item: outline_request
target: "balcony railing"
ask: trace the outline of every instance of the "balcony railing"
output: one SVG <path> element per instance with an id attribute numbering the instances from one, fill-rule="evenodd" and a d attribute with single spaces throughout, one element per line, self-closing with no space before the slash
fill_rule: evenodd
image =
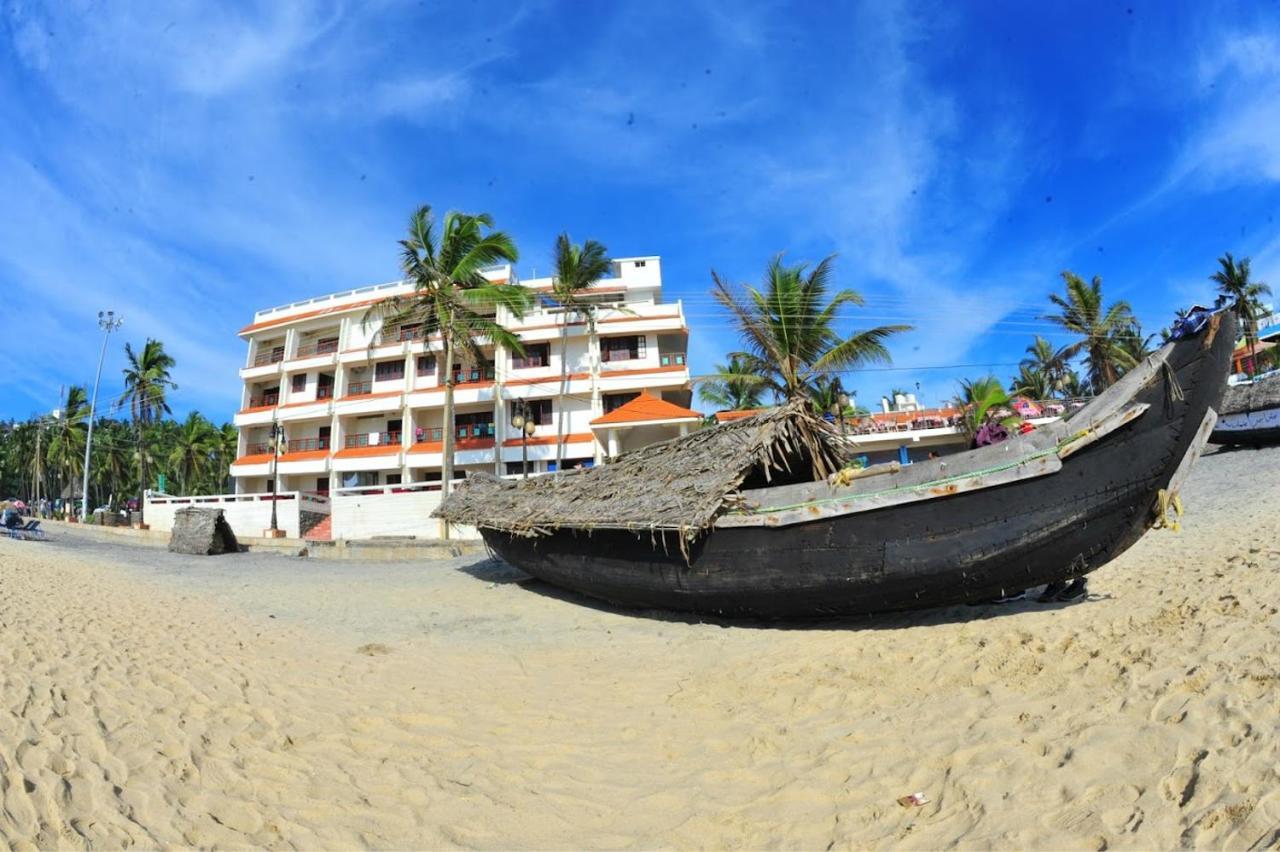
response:
<path id="1" fill-rule="evenodd" d="M 283 360 L 284 354 L 282 346 L 270 351 L 259 353 L 254 360 L 253 366 L 257 367 L 279 362 Z"/>
<path id="2" fill-rule="evenodd" d="M 329 449 L 330 441 L 329 437 L 311 437 L 309 438 L 292 439 L 287 442 L 287 452 L 291 453 L 321 451 Z"/>
<path id="3" fill-rule="evenodd" d="M 362 382 L 348 382 L 348 395 L 353 396 L 366 395 L 372 393 L 372 381 L 364 381 Z"/>
<path id="4" fill-rule="evenodd" d="M 249 404 L 248 408 L 258 408 L 278 405 L 279 395 L 277 391 L 273 393 L 265 394 L 250 398 Z"/>
<path id="5" fill-rule="evenodd" d="M 456 427 L 456 437 L 461 439 L 474 438 L 495 438 L 495 425 L 491 422 L 484 423 L 466 424 L 458 424 Z"/>
<path id="6" fill-rule="evenodd" d="M 295 356 L 298 359 L 335 353 L 338 349 L 338 341 L 335 339 L 331 340 L 325 340 L 299 347 Z"/>
<path id="7" fill-rule="evenodd" d="M 454 384 L 458 384 L 470 382 L 489 381 L 495 380 L 496 372 L 494 366 L 490 364 L 483 368 L 475 367 L 468 369 L 459 369 L 455 368 L 453 375 Z"/>
<path id="8" fill-rule="evenodd" d="M 377 432 L 373 433 L 362 433 L 345 436 L 345 448 L 360 448 L 374 446 L 399 446 L 401 441 L 401 432 Z"/>
<path id="9" fill-rule="evenodd" d="M 334 394 L 334 385 L 318 385 L 316 392 L 316 400 L 322 400 L 331 399 Z"/>
<path id="10" fill-rule="evenodd" d="M 425 328 L 421 326 L 403 326 L 392 330 L 387 334 L 383 336 L 383 341 L 386 342 L 423 340 L 427 338 L 428 334 Z"/>
<path id="11" fill-rule="evenodd" d="M 247 444 L 245 450 L 245 455 L 262 455 L 270 453 L 270 445 L 264 441 L 259 443 L 255 443 Z"/>

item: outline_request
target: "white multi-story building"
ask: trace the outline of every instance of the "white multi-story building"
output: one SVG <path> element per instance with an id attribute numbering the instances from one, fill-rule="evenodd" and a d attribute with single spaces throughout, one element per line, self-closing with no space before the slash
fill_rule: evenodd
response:
<path id="1" fill-rule="evenodd" d="M 550 278 L 520 281 L 537 295 L 537 304 L 520 320 L 498 307 L 494 318 L 522 339 L 523 356 L 481 340 L 483 359 L 479 364 L 462 354 L 455 366 L 455 477 L 478 471 L 507 475 L 521 472 L 526 449 L 531 472 L 555 470 L 557 417 L 565 409 L 563 467 L 598 463 L 622 451 L 686 432 L 700 421 L 690 409 L 690 377 L 686 362 L 688 330 L 680 301 L 664 304 L 659 257 L 615 259 L 613 275 L 596 283 L 590 291 L 597 304 L 598 349 L 592 350 L 583 316 L 562 310 L 551 298 Z M 240 334 L 248 345 L 241 409 L 233 419 L 240 432 L 239 456 L 231 468 L 240 494 L 269 491 L 273 455 L 269 445 L 273 421 L 280 424 L 285 438 L 276 462 L 280 490 L 328 493 L 331 489 L 437 481 L 441 478 L 444 385 L 442 342 L 412 325 L 385 327 L 369 310 L 377 301 L 413 290 L 398 282 L 347 291 L 257 312 Z M 560 395 L 561 335 L 567 324 L 569 379 L 563 400 Z M 537 427 L 528 439 L 510 423 L 520 405 Z M 514 271 L 508 266 L 485 273 L 494 282 L 515 282 Z M 592 381 L 592 364 L 598 364 L 598 381 Z"/>

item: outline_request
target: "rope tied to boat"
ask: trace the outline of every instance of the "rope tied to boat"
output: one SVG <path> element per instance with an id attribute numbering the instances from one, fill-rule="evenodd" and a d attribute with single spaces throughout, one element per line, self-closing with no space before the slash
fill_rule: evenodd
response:
<path id="1" fill-rule="evenodd" d="M 1183 514 L 1183 504 L 1179 494 L 1162 488 L 1157 494 L 1156 516 L 1151 528 L 1157 529 L 1166 528 L 1171 530 L 1175 533 L 1179 533 L 1181 529 L 1180 519 Z"/>
<path id="2" fill-rule="evenodd" d="M 1165 359 L 1160 367 L 1164 381 L 1164 410 L 1166 417 L 1172 417 L 1174 413 L 1174 403 L 1185 401 L 1185 394 L 1171 365 Z"/>

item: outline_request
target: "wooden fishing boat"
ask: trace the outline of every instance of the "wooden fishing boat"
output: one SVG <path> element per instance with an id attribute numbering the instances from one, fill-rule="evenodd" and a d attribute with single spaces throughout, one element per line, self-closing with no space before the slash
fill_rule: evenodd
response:
<path id="1" fill-rule="evenodd" d="M 1227 312 L 1209 314 L 1199 330 L 1162 348 L 1073 416 L 992 446 L 906 466 L 882 465 L 849 475 L 845 445 L 834 429 L 794 404 L 625 454 L 607 465 L 581 472 L 514 482 L 488 477 L 469 479 L 437 510 L 437 517 L 478 527 L 488 546 L 507 562 L 548 583 L 621 606 L 778 618 L 879 612 L 988 600 L 1004 593 L 1084 575 L 1129 548 L 1164 514 L 1212 431 L 1235 337 L 1235 319 Z"/>
<path id="2" fill-rule="evenodd" d="M 1213 443 L 1225 445 L 1260 446 L 1280 443 L 1280 372 L 1271 375 L 1229 386 L 1224 395 L 1218 420 L 1210 439 Z"/>

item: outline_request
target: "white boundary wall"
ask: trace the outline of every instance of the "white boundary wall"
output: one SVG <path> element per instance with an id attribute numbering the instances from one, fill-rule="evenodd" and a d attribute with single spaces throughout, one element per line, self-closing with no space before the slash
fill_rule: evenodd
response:
<path id="1" fill-rule="evenodd" d="M 441 521 L 429 516 L 440 504 L 440 482 L 335 489 L 331 495 L 332 513 L 331 532 L 333 539 L 366 539 L 382 536 L 411 536 L 417 539 L 440 539 Z M 478 532 L 473 527 L 450 525 L 450 539 L 480 539 Z"/>
<path id="2" fill-rule="evenodd" d="M 172 530 L 176 511 L 187 506 L 196 506 L 222 509 L 233 532 L 239 537 L 259 537 L 271 526 L 271 494 L 245 494 L 178 497 L 164 496 L 147 496 L 144 519 L 151 529 L 167 532 Z M 303 492 L 281 492 L 276 495 L 277 525 L 289 538 L 299 538 L 300 511 L 328 514 L 331 508 L 329 499 L 322 496 Z"/>

